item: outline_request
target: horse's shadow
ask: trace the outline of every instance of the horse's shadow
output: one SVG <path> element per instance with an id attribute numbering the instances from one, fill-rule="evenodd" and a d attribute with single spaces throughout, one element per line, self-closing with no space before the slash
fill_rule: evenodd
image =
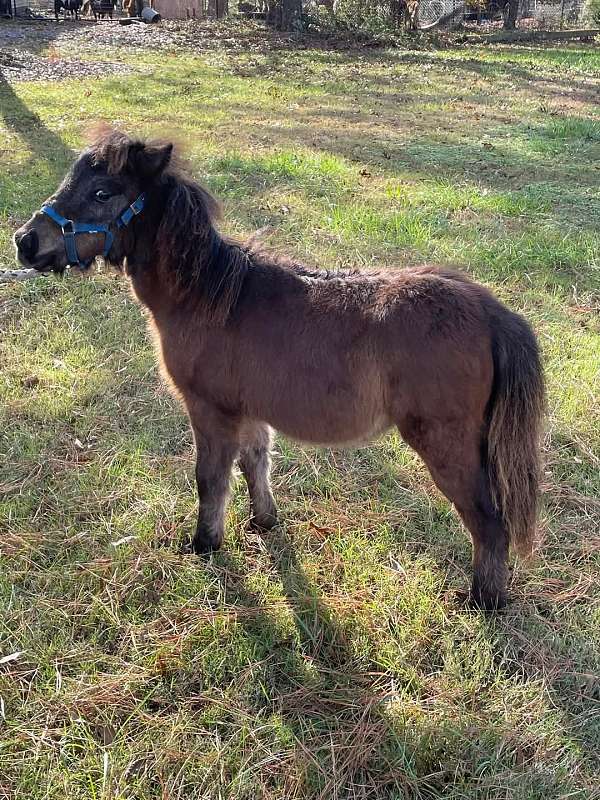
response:
<path id="1" fill-rule="evenodd" d="M 523 756 L 523 764 L 513 763 L 510 768 L 522 773 L 525 785 L 547 782 L 535 763 L 535 736 L 511 726 L 503 733 L 501 719 L 481 713 L 474 724 L 465 709 L 464 718 L 439 718 L 435 713 L 415 726 L 405 712 L 403 680 L 356 650 L 356 637 L 345 609 L 338 607 L 336 596 L 324 601 L 317 583 L 306 570 L 284 522 L 268 534 L 246 537 L 245 549 L 254 553 L 271 582 L 278 583 L 293 625 L 291 634 L 265 604 L 264 596 L 250 588 L 255 576 L 240 567 L 239 555 L 223 551 L 215 555 L 205 569 L 220 579 L 227 609 L 242 611 L 237 620 L 254 646 L 254 678 L 248 683 L 249 700 L 258 719 L 278 715 L 294 734 L 294 746 L 281 766 L 282 780 L 303 781 L 300 795 L 322 798 L 397 797 L 420 796 L 430 776 L 434 793 L 455 780 L 457 769 L 467 781 L 478 784 L 479 778 L 469 772 L 468 762 L 496 761 L 505 741 L 516 741 L 515 760 Z M 496 675 L 507 681 L 507 690 L 518 694 L 524 673 L 535 683 L 549 664 L 563 661 L 563 648 L 548 638 L 553 626 L 547 626 L 539 610 L 545 601 L 519 601 L 504 614 L 475 618 L 465 642 L 456 641 L 456 661 L 479 659 L 478 645 L 469 636 L 483 636 L 490 653 L 489 678 L 478 677 L 482 687 Z M 579 688 L 564 685 L 578 675 L 576 665 L 564 665 L 566 673 L 549 687 L 553 707 L 546 712 L 571 735 L 589 747 L 595 738 L 593 725 L 582 726 L 569 704 L 579 697 Z M 425 681 L 443 667 L 432 663 L 418 668 Z M 562 790 L 558 784 L 567 778 L 558 774 L 547 786 L 549 792 Z M 573 630 L 572 637 L 578 650 L 588 646 Z M 447 607 L 443 614 L 466 613 Z M 485 702 L 485 690 L 481 699 L 473 698 L 473 703 Z M 467 680 L 472 666 L 465 662 Z M 591 671 L 593 659 L 586 660 Z"/>
<path id="2" fill-rule="evenodd" d="M 222 582 L 228 606 L 257 610 L 256 614 L 241 615 L 239 620 L 260 653 L 268 647 L 271 651 L 265 659 L 255 687 L 249 691 L 257 716 L 279 715 L 295 735 L 295 748 L 278 766 L 285 784 L 302 784 L 301 795 L 323 798 L 355 796 L 351 787 L 358 784 L 383 791 L 399 789 L 409 781 L 407 765 L 401 763 L 398 735 L 384 709 L 385 699 L 383 688 L 378 686 L 378 670 L 359 669 L 349 641 L 333 610 L 324 602 L 299 561 L 291 539 L 283 524 L 259 538 L 256 546 L 265 550 L 274 580 L 280 580 L 294 630 L 290 634 L 263 606 L 264 602 L 249 587 L 236 562 L 224 551 L 216 555 L 208 569 L 215 570 Z"/>

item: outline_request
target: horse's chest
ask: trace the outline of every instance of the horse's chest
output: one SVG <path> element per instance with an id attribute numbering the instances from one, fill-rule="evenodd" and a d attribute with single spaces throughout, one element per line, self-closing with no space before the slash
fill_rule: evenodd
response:
<path id="1" fill-rule="evenodd" d="M 176 341 L 177 337 L 170 335 L 168 329 L 159 325 L 154 315 L 148 314 L 148 329 L 152 338 L 161 374 L 168 384 L 180 392 L 184 391 L 186 385 L 189 381 L 189 359 L 184 358 L 187 350 L 183 343 Z"/>
<path id="2" fill-rule="evenodd" d="M 181 343 L 174 341 L 172 337 L 166 336 L 159 332 L 157 339 L 157 351 L 162 373 L 167 378 L 182 392 L 192 379 L 192 360 L 188 349 Z"/>

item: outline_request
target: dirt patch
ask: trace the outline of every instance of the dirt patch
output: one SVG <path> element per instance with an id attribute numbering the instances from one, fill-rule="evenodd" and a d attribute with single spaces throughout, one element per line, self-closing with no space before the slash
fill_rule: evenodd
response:
<path id="1" fill-rule="evenodd" d="M 102 77 L 108 74 L 133 72 L 131 66 L 112 61 L 88 61 L 89 53 L 104 52 L 111 54 L 121 51 L 128 53 L 158 51 L 174 54 L 183 50 L 191 53 L 220 51 L 227 53 L 264 53 L 281 50 L 327 47 L 337 49 L 343 46 L 331 40 L 300 36 L 287 36 L 253 22 L 211 21 L 164 21 L 157 25 L 133 24 L 124 26 L 115 21 L 64 21 L 15 20 L 0 22 L 0 77 L 9 82 L 40 80 L 61 80 L 69 78 Z"/>
<path id="2" fill-rule="evenodd" d="M 46 57 L 38 56 L 23 50 L 16 49 L 8 51 L 0 49 L 0 77 L 11 84 L 20 81 L 54 81 L 70 79 L 79 79 L 87 77 L 104 77 L 109 74 L 123 74 L 132 72 L 132 68 L 128 65 L 110 62 L 82 61 L 52 57 Z"/>
<path id="3" fill-rule="evenodd" d="M 66 50 L 75 55 L 83 51 L 89 52 L 91 47 L 97 49 L 126 48 L 129 52 L 136 49 L 204 51 L 215 48 L 215 44 L 226 50 L 241 50 L 271 47 L 283 47 L 292 43 L 298 44 L 302 37 L 288 37 L 257 24 L 226 21 L 164 21 L 157 25 L 133 24 L 123 26 L 116 21 L 100 21 L 96 23 L 84 20 L 60 22 L 48 21 L 0 21 L 0 50 L 22 48 L 25 42 L 28 49 L 42 52 L 52 45 L 58 49 Z"/>

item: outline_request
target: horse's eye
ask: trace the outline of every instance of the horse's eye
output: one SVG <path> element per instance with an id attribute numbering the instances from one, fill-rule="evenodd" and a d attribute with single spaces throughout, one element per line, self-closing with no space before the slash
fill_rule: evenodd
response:
<path id="1" fill-rule="evenodd" d="M 111 193 L 105 190 L 101 189 L 95 192 L 95 197 L 98 202 L 104 203 L 111 199 Z"/>

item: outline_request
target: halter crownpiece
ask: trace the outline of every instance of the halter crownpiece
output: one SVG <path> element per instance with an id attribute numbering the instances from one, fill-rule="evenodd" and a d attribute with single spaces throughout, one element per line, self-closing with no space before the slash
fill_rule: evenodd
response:
<path id="1" fill-rule="evenodd" d="M 82 223 L 67 219 L 59 214 L 51 205 L 45 205 L 39 210 L 61 227 L 68 262 L 69 266 L 76 266 L 83 270 L 88 269 L 94 258 L 82 261 L 79 257 L 76 245 L 75 235 L 85 233 L 94 234 L 103 233 L 105 238 L 102 256 L 107 257 L 114 240 L 114 235 L 108 225 L 100 223 Z M 118 216 L 114 222 L 117 228 L 126 227 L 134 217 L 141 213 L 145 204 L 145 196 L 143 193 Z"/>

